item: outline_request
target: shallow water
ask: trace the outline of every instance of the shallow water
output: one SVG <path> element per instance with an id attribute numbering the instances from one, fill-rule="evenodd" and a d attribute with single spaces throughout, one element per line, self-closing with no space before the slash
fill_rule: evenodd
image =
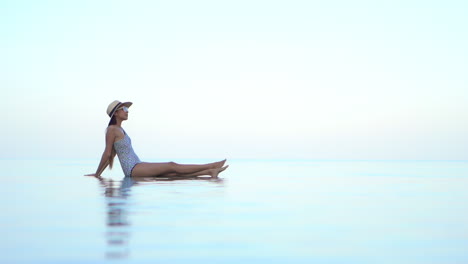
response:
<path id="1" fill-rule="evenodd" d="M 96 169 L 94 160 L 1 160 L 4 199 L 0 200 L 1 263 L 97 263 L 108 262 L 155 263 L 398 263 L 468 263 L 468 162 L 414 161 L 306 161 L 234 160 L 228 161 L 231 167 L 221 175 L 221 180 L 139 181 L 124 178 L 118 163 L 113 171 L 105 171 L 103 180 L 81 176 Z"/>

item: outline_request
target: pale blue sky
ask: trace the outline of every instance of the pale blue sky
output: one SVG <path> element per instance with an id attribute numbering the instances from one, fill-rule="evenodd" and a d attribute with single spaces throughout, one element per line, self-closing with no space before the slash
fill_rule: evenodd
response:
<path id="1" fill-rule="evenodd" d="M 0 132 L 4 142 L 0 158 L 29 157 L 99 158 L 104 146 L 104 132 L 108 119 L 105 112 L 107 105 L 115 99 L 133 101 L 129 120 L 123 125 L 132 138 L 136 152 L 145 160 L 188 158 L 296 158 L 323 159 L 467 159 L 468 108 L 468 5 L 466 1 L 169 1 L 31 1 L 0 1 L 0 79 L 5 117 Z"/>

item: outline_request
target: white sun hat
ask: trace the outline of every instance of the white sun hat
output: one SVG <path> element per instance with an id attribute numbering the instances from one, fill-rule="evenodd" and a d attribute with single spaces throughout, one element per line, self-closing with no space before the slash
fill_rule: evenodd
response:
<path id="1" fill-rule="evenodd" d="M 116 100 L 112 102 L 111 102 L 107 108 L 107 113 L 110 118 L 112 118 L 116 111 L 116 110 L 122 106 L 130 107 L 133 103 L 131 102 L 123 102 L 123 103 L 117 100 Z"/>

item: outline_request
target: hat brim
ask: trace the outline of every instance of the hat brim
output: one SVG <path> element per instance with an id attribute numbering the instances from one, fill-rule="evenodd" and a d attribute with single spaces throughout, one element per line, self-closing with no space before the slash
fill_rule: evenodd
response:
<path id="1" fill-rule="evenodd" d="M 109 115 L 110 117 L 111 120 L 117 110 L 118 109 L 123 106 L 129 107 L 134 103 L 130 102 L 122 102 L 124 103 L 120 103 L 116 105 Z M 109 122 L 110 124 L 110 121 Z"/>

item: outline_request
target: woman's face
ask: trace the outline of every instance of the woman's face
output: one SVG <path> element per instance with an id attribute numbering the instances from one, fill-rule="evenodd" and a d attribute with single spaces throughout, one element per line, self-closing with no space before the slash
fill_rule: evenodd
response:
<path id="1" fill-rule="evenodd" d="M 118 118 L 122 119 L 123 120 L 127 120 L 128 118 L 128 107 L 124 106 L 122 107 L 121 107 L 116 111 L 114 115 Z"/>

